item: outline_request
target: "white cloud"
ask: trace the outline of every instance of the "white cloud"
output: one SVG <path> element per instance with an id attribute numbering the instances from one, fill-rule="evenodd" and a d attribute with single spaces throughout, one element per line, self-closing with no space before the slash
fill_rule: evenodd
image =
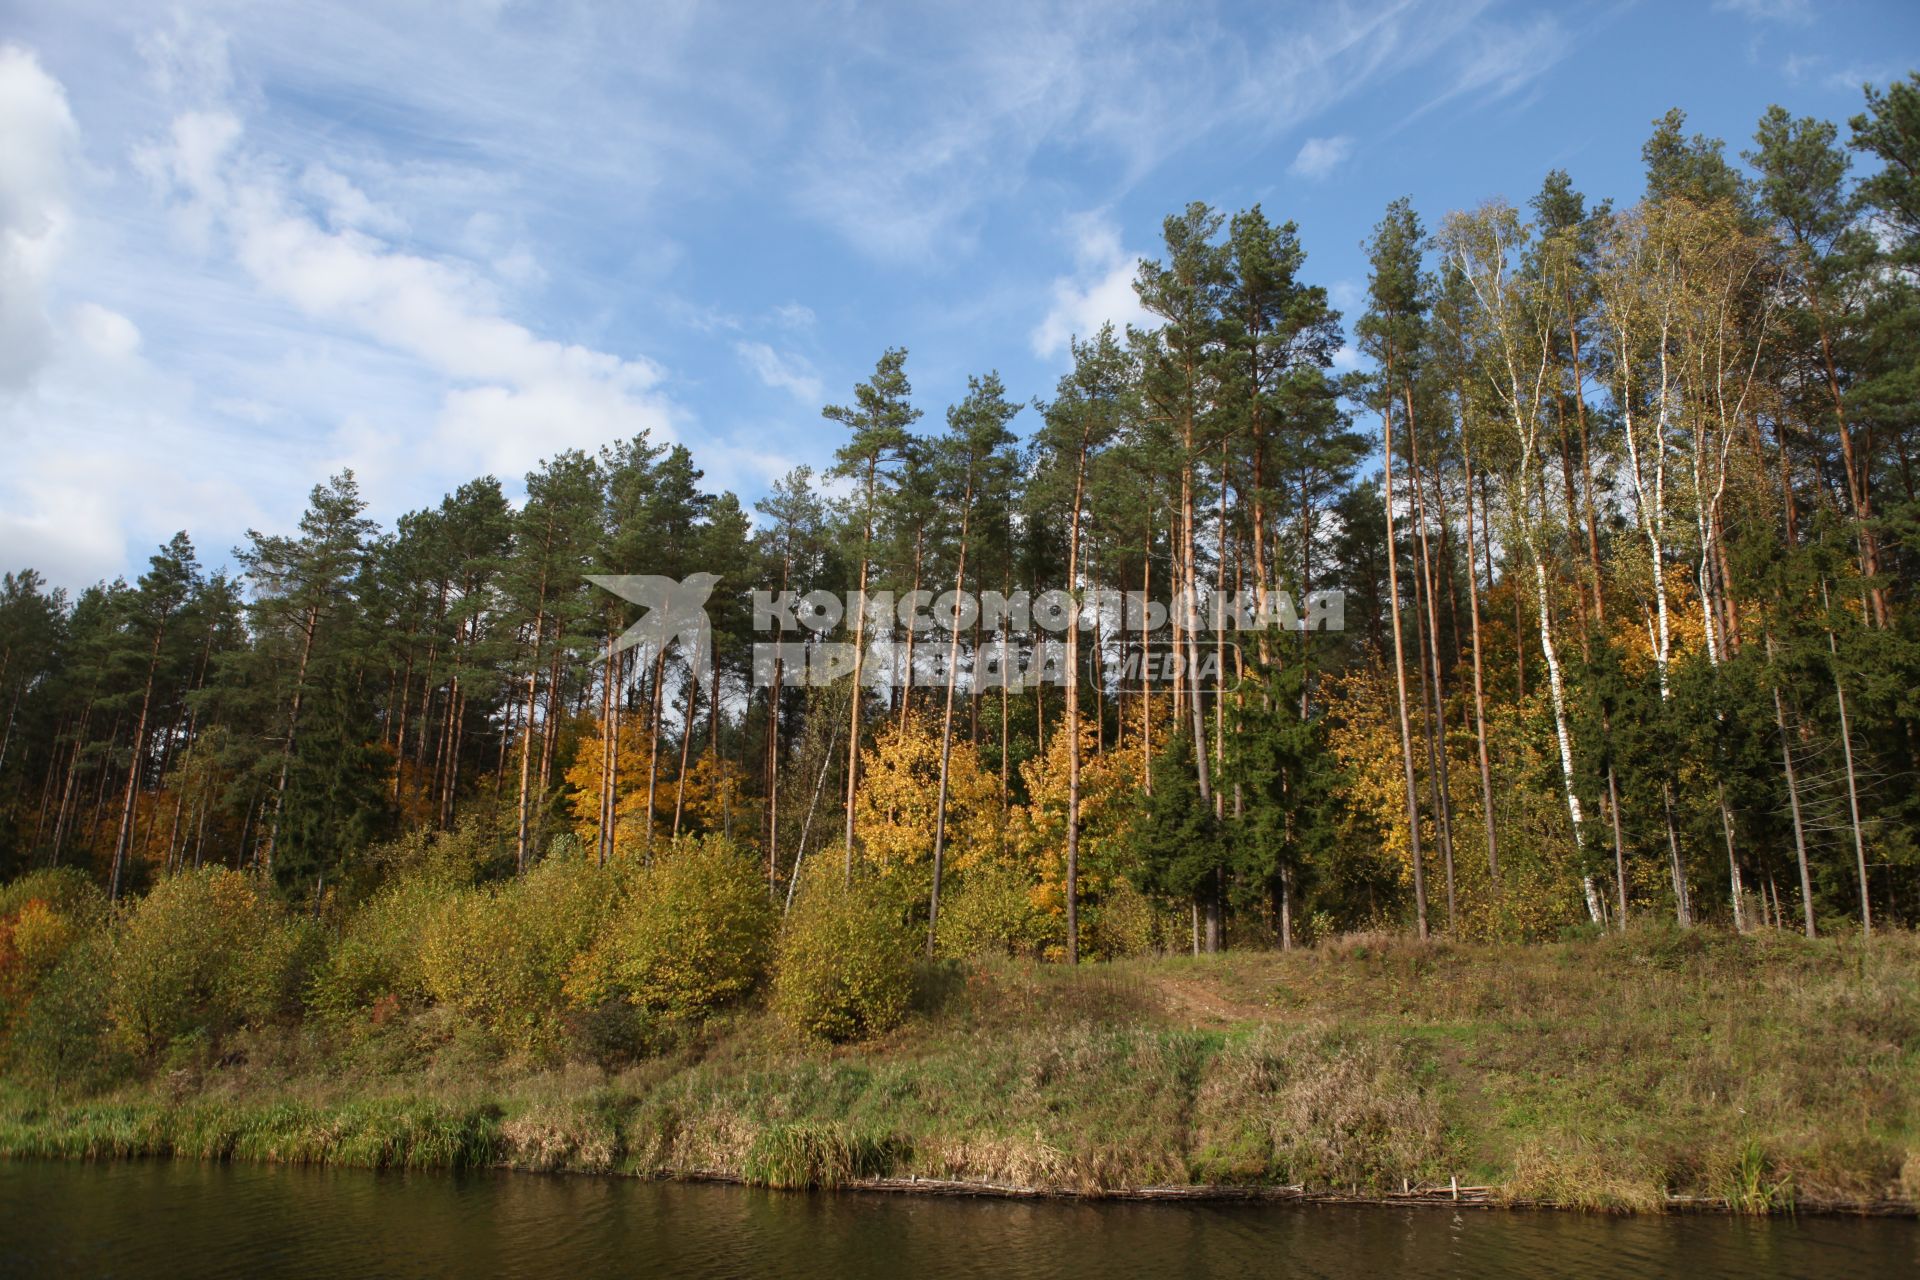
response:
<path id="1" fill-rule="evenodd" d="M 610 439 L 649 429 L 658 438 L 671 438 L 671 415 L 656 391 L 663 372 L 651 362 L 545 338 L 501 314 L 500 300 L 482 274 L 467 262 L 429 258 L 399 250 L 369 229 L 384 222 L 346 179 L 305 184 L 330 196 L 334 210 L 345 210 L 334 229 L 320 225 L 280 184 L 272 158 L 252 155 L 242 149 L 243 125 L 229 113 L 187 112 L 174 120 L 169 142 L 148 152 L 148 168 L 165 176 L 193 228 L 218 231 L 235 260 L 260 290 L 314 319 L 346 327 L 450 382 L 429 445 L 438 464 L 467 461 L 511 479 L 555 450 L 581 440 Z"/>
<path id="2" fill-rule="evenodd" d="M 801 211 L 831 226 L 856 248 L 874 257 L 933 265 L 967 251 L 989 205 L 1047 176 L 1055 161 L 1091 161 L 1131 185 L 1168 157 L 1229 131 L 1252 145 L 1286 132 L 1387 77 L 1428 63 L 1458 61 L 1463 40 L 1486 41 L 1483 29 L 1510 30 L 1481 20 L 1488 0 L 1384 0 L 1273 11 L 1270 23 L 1236 23 L 1148 6 L 984 2 L 942 11 L 876 9 L 863 14 L 848 53 L 821 76 L 818 100 L 797 104 L 808 129 L 795 150 L 793 189 Z M 1528 31 L 1558 30 L 1545 18 Z"/>
<path id="3" fill-rule="evenodd" d="M 1826 88 L 1839 93 L 1858 95 L 1865 84 L 1886 85 L 1898 77 L 1899 73 L 1894 67 L 1869 68 L 1865 69 L 1855 66 L 1849 66 L 1827 76 L 1823 83 Z"/>
<path id="4" fill-rule="evenodd" d="M 137 327 L 124 315 L 94 303 L 81 303 L 71 311 L 68 327 L 71 333 L 92 352 L 108 360 L 124 361 L 136 355 L 141 347 L 141 336 Z"/>
<path id="5" fill-rule="evenodd" d="M 1450 94 L 1482 93 L 1493 98 L 1508 96 L 1553 68 L 1571 49 L 1570 35 L 1551 14 L 1541 14 L 1523 28 L 1490 22 L 1480 30 L 1477 49 L 1459 70 Z"/>
<path id="6" fill-rule="evenodd" d="M 1713 8 L 1717 11 L 1735 13 L 1750 20 L 1793 23 L 1803 23 L 1811 21 L 1813 14 L 1808 0 L 1714 0 Z"/>
<path id="7" fill-rule="evenodd" d="M 810 329 L 815 325 L 817 318 L 815 312 L 809 307 L 796 301 L 775 306 L 772 310 L 773 319 L 778 324 L 791 329 Z"/>
<path id="8" fill-rule="evenodd" d="M 660 366 L 603 342 L 556 339 L 521 319 L 509 293 L 543 281 L 511 203 L 488 204 L 471 179 L 428 164 L 396 165 L 365 149 L 317 147 L 272 118 L 252 119 L 260 100 L 230 83 L 222 40 L 168 34 L 146 44 L 174 111 L 143 97 L 145 115 L 88 156 L 61 84 L 28 52 L 0 47 L 0 439 L 8 442 L 0 479 L 0 565 L 33 565 L 69 588 L 139 566 L 149 546 L 184 527 L 212 564 L 250 528 L 288 528 L 314 478 L 346 464 L 359 471 L 371 511 L 384 521 L 486 468 L 508 482 L 555 450 L 647 432 L 673 440 L 684 415 L 666 395 Z M 474 207 L 503 207 L 502 217 L 469 225 Z"/>
<path id="9" fill-rule="evenodd" d="M 49 274 L 63 249 L 69 228 L 68 165 L 78 134 L 64 90 L 27 50 L 0 44 L 0 133 L 7 141 L 0 148 L 0 391 L 22 388 L 35 377 L 51 353 L 55 339 L 45 297 Z"/>
<path id="10" fill-rule="evenodd" d="M 1353 139 L 1345 134 L 1330 137 L 1310 138 L 1303 144 L 1289 168 L 1290 173 L 1312 180 L 1324 178 L 1349 157 L 1353 148 Z"/>
<path id="11" fill-rule="evenodd" d="M 0 203 L 0 433 L 6 440 L 6 466 L 0 469 L 0 559 L 9 569 L 32 565 L 57 585 L 78 586 L 127 561 L 127 525 L 183 527 L 206 503 L 241 512 L 251 509 L 245 495 L 181 476 L 177 482 L 158 483 L 178 442 L 164 418 L 178 390 L 141 360 L 141 332 L 124 314 L 91 300 L 54 302 L 56 277 L 73 252 L 76 221 L 70 203 L 72 177 L 80 162 L 80 138 L 64 89 L 31 54 L 12 45 L 0 50 Z M 97 430 L 96 406 L 114 404 L 122 427 Z"/>
<path id="12" fill-rule="evenodd" d="M 1461 48 L 1455 55 L 1451 78 L 1446 87 L 1403 120 L 1400 127 L 1455 99 L 1470 98 L 1485 102 L 1502 100 L 1533 84 L 1567 56 L 1573 44 L 1571 35 L 1552 14 L 1539 14 L 1524 26 L 1497 21 L 1484 21 L 1474 24 L 1461 42 Z"/>
<path id="13" fill-rule="evenodd" d="M 791 424 L 768 424 L 766 429 L 751 432 L 746 439 L 716 436 L 701 442 L 700 461 L 709 484 L 743 495 L 751 511 L 753 496 L 763 492 L 798 465 L 819 460 L 791 454 L 770 442 L 790 435 Z"/>
<path id="14" fill-rule="evenodd" d="M 324 164 L 311 164 L 302 173 L 299 185 L 301 190 L 321 202 L 325 209 L 328 222 L 334 230 L 355 229 L 391 236 L 406 231 L 404 220 L 389 208 L 370 199 L 367 194 L 344 175 Z"/>
<path id="15" fill-rule="evenodd" d="M 136 41 L 150 81 L 163 98 L 198 103 L 223 98 L 231 89 L 232 79 L 229 40 L 225 32 L 181 10 L 175 10 L 166 26 L 147 32 Z"/>
<path id="16" fill-rule="evenodd" d="M 777 351 L 766 343 L 754 341 L 739 341 L 734 344 L 736 353 L 762 383 L 772 389 L 786 391 L 803 404 L 816 408 L 823 403 L 824 391 L 822 382 L 806 359 L 797 355 Z"/>
<path id="17" fill-rule="evenodd" d="M 1075 216 L 1069 223 L 1076 268 L 1073 273 L 1056 277 L 1051 286 L 1049 310 L 1029 338 L 1034 354 L 1049 360 L 1067 349 L 1071 338 L 1085 339 L 1095 335 L 1103 323 L 1111 322 L 1122 335 L 1127 326 L 1147 327 L 1153 319 L 1141 306 L 1133 285 L 1141 255 L 1123 250 L 1119 229 L 1101 212 Z"/>

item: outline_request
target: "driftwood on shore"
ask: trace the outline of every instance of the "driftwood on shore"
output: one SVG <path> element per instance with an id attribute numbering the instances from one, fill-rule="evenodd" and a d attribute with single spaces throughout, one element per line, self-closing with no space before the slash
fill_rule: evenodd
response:
<path id="1" fill-rule="evenodd" d="M 1455 1178 L 1444 1186 L 1403 1180 L 1401 1191 L 1380 1193 L 1309 1189 L 1302 1185 L 1181 1184 L 1089 1189 L 1033 1186 L 997 1182 L 916 1177 L 879 1177 L 850 1180 L 830 1190 L 892 1194 L 912 1194 L 989 1199 L 1217 1203 L 1279 1203 L 1379 1207 L 1444 1207 L 1554 1211 L 1579 1210 L 1577 1206 L 1546 1200 L 1505 1197 L 1493 1186 L 1460 1184 Z M 1920 1217 L 1920 1207 L 1903 1200 L 1800 1199 L 1771 1211 L 1781 1213 L 1904 1218 Z M 1666 1195 L 1665 1213 L 1716 1214 L 1738 1212 L 1727 1198 L 1709 1196 Z M 738 1176 L 709 1170 L 662 1176 L 666 1179 L 751 1185 Z"/>

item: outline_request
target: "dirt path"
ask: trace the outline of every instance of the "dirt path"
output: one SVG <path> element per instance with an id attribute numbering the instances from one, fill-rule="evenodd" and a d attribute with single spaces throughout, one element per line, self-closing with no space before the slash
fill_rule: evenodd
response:
<path id="1" fill-rule="evenodd" d="M 1229 1000 L 1197 978 L 1183 975 L 1157 974 L 1149 980 L 1149 987 L 1169 1015 L 1198 1023 L 1226 1024 L 1267 1020 L 1272 1014 L 1272 1007 Z"/>

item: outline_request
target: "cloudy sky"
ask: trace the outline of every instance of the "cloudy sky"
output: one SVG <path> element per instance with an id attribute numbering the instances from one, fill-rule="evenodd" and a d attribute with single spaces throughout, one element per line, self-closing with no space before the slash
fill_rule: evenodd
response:
<path id="1" fill-rule="evenodd" d="M 1591 194 L 1633 199 L 1648 122 L 1674 104 L 1739 151 L 1768 103 L 1839 120 L 1860 108 L 1859 86 L 1920 67 L 1920 6 L 1783 0 L 1547 6 L 1452 0 L 1234 5 L 1089 3 L 646 5 L 385 0 L 362 4 L 11 2 L 0 7 L 0 567 L 34 566 L 69 587 L 139 568 L 153 544 L 186 527 L 215 565 L 250 528 L 290 528 L 313 482 L 351 465 L 382 523 L 485 471 L 509 483 L 558 448 L 594 446 L 641 429 L 690 444 L 711 481 L 753 498 L 792 464 L 828 460 L 839 430 L 818 415 L 898 343 L 931 425 L 972 373 L 998 368 L 1017 397 L 1047 393 L 1062 369 L 1069 335 L 1133 317 L 1132 262 L 1153 248 L 1160 219 L 1193 198 L 1300 222 L 1312 276 L 1352 307 L 1365 274 L 1359 244 L 1389 198 L 1411 193 L 1428 220 L 1497 194 L 1522 203 L 1557 166 Z"/>

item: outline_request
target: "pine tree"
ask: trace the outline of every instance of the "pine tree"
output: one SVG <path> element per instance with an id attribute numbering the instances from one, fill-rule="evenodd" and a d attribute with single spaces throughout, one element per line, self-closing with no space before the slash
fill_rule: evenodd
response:
<path id="1" fill-rule="evenodd" d="M 948 636 L 931 877 L 929 902 L 927 953 L 934 954 L 947 830 L 947 810 L 953 753 L 954 708 L 962 630 L 962 594 L 965 589 L 969 537 L 980 479 L 995 456 L 1013 442 L 1009 426 L 1020 406 L 1008 400 L 997 372 L 969 379 L 967 397 L 948 412 L 948 434 L 938 445 L 945 498 L 958 508 L 959 523 L 952 608 L 943 616 Z M 1069 832 L 1069 850 L 1074 836 Z"/>
<path id="2" fill-rule="evenodd" d="M 1080 787 L 1081 764 L 1080 640 L 1083 618 L 1083 580 L 1090 589 L 1092 577 L 1084 572 L 1082 529 L 1090 469 L 1137 412 L 1130 395 L 1131 363 L 1108 323 L 1089 341 L 1072 340 L 1073 370 L 1062 378 L 1055 399 L 1045 410 L 1039 443 L 1072 478 L 1072 496 L 1069 508 L 1066 589 L 1075 599 L 1074 614 L 1067 627 L 1065 722 L 1069 762 L 1064 889 L 1068 964 L 1079 963 L 1078 883 L 1081 824 Z"/>
<path id="3" fill-rule="evenodd" d="M 1201 951 L 1197 917 L 1203 912 L 1215 920 L 1225 905 L 1220 901 L 1229 858 L 1221 821 L 1215 814 L 1211 798 L 1200 788 L 1193 741 L 1185 732 L 1176 732 L 1169 738 L 1156 767 L 1157 784 L 1152 795 L 1144 799 L 1142 815 L 1134 829 L 1135 852 L 1142 868 L 1143 890 L 1194 904 L 1196 919 L 1194 953 Z"/>
<path id="4" fill-rule="evenodd" d="M 824 568 L 826 557 L 826 508 L 813 488 L 813 471 L 801 465 L 773 482 L 768 496 L 756 503 L 756 510 L 768 521 L 760 536 L 761 555 L 776 568 L 774 574 L 780 592 L 802 597 L 812 591 Z M 768 718 L 766 767 L 764 787 L 767 810 L 766 844 L 769 890 L 777 883 L 780 839 L 780 782 L 787 678 L 778 649 L 774 653 L 767 695 Z M 775 642 L 785 642 L 784 634 Z"/>
<path id="5" fill-rule="evenodd" d="M 328 627 L 352 602 L 352 589 L 375 524 L 363 517 L 364 506 L 352 471 L 345 471 L 312 490 L 308 508 L 300 522 L 298 539 L 250 531 L 251 546 L 235 551 L 253 587 L 252 621 L 256 631 L 274 636 L 295 654 L 291 683 L 286 692 L 277 765 L 265 840 L 256 859 L 261 872 L 271 880 L 282 820 L 285 815 L 289 776 L 298 752 L 303 705 L 316 652 L 326 644 Z"/>
<path id="6" fill-rule="evenodd" d="M 1407 691 L 1395 533 L 1394 458 L 1393 425 L 1397 405 L 1411 404 L 1413 364 L 1423 339 L 1427 303 L 1422 293 L 1420 263 L 1422 231 L 1409 201 L 1402 199 L 1391 204 L 1371 243 L 1370 309 L 1356 327 L 1363 349 L 1378 363 L 1381 377 L 1369 393 L 1382 419 L 1387 595 L 1396 683 L 1396 709 L 1399 722 L 1415 893 L 1416 929 L 1422 941 L 1428 937 L 1427 906 L 1416 777 Z"/>
<path id="7" fill-rule="evenodd" d="M 149 750 L 148 733 L 156 680 L 170 628 L 198 585 L 200 570 L 191 541 L 183 530 L 150 559 L 148 572 L 142 576 L 128 605 L 127 638 L 145 652 L 134 654 L 136 662 L 144 656 L 144 675 L 140 685 L 139 710 L 132 739 L 119 826 L 113 848 L 108 900 L 119 899 L 124 863 L 132 838 L 136 797 Z"/>
<path id="8" fill-rule="evenodd" d="M 530 852 L 534 741 L 540 677 L 546 671 L 549 633 L 553 634 L 553 669 L 548 675 L 550 698 L 542 738 L 551 738 L 558 728 L 555 712 L 561 660 L 568 636 L 581 619 L 584 579 L 602 518 L 602 478 L 594 460 L 579 450 L 566 450 L 526 476 L 527 500 L 514 520 L 513 543 L 503 582 L 504 599 L 525 618 L 524 678 L 518 770 L 516 869 L 526 871 Z"/>
<path id="9" fill-rule="evenodd" d="M 1295 918 L 1315 865 L 1334 842 L 1335 767 L 1327 752 L 1318 723 L 1300 714 L 1307 670 L 1304 665 L 1255 667 L 1246 680 L 1230 775 L 1245 797 L 1245 813 L 1230 829 L 1235 860 L 1242 877 L 1267 889 L 1283 949 L 1291 949 L 1295 939 Z"/>
<path id="10" fill-rule="evenodd" d="M 910 404 L 911 388 L 905 372 L 906 349 L 893 347 L 881 355 L 871 379 L 856 386 L 852 406 L 828 406 L 822 410 L 823 418 L 843 424 L 851 433 L 851 439 L 836 451 L 835 475 L 856 480 L 861 485 L 857 519 L 861 529 L 855 615 L 853 687 L 848 734 L 844 853 L 846 877 L 850 882 L 854 839 L 854 804 L 857 790 L 866 636 L 868 578 L 879 492 L 909 446 L 908 430 L 922 413 Z"/>

